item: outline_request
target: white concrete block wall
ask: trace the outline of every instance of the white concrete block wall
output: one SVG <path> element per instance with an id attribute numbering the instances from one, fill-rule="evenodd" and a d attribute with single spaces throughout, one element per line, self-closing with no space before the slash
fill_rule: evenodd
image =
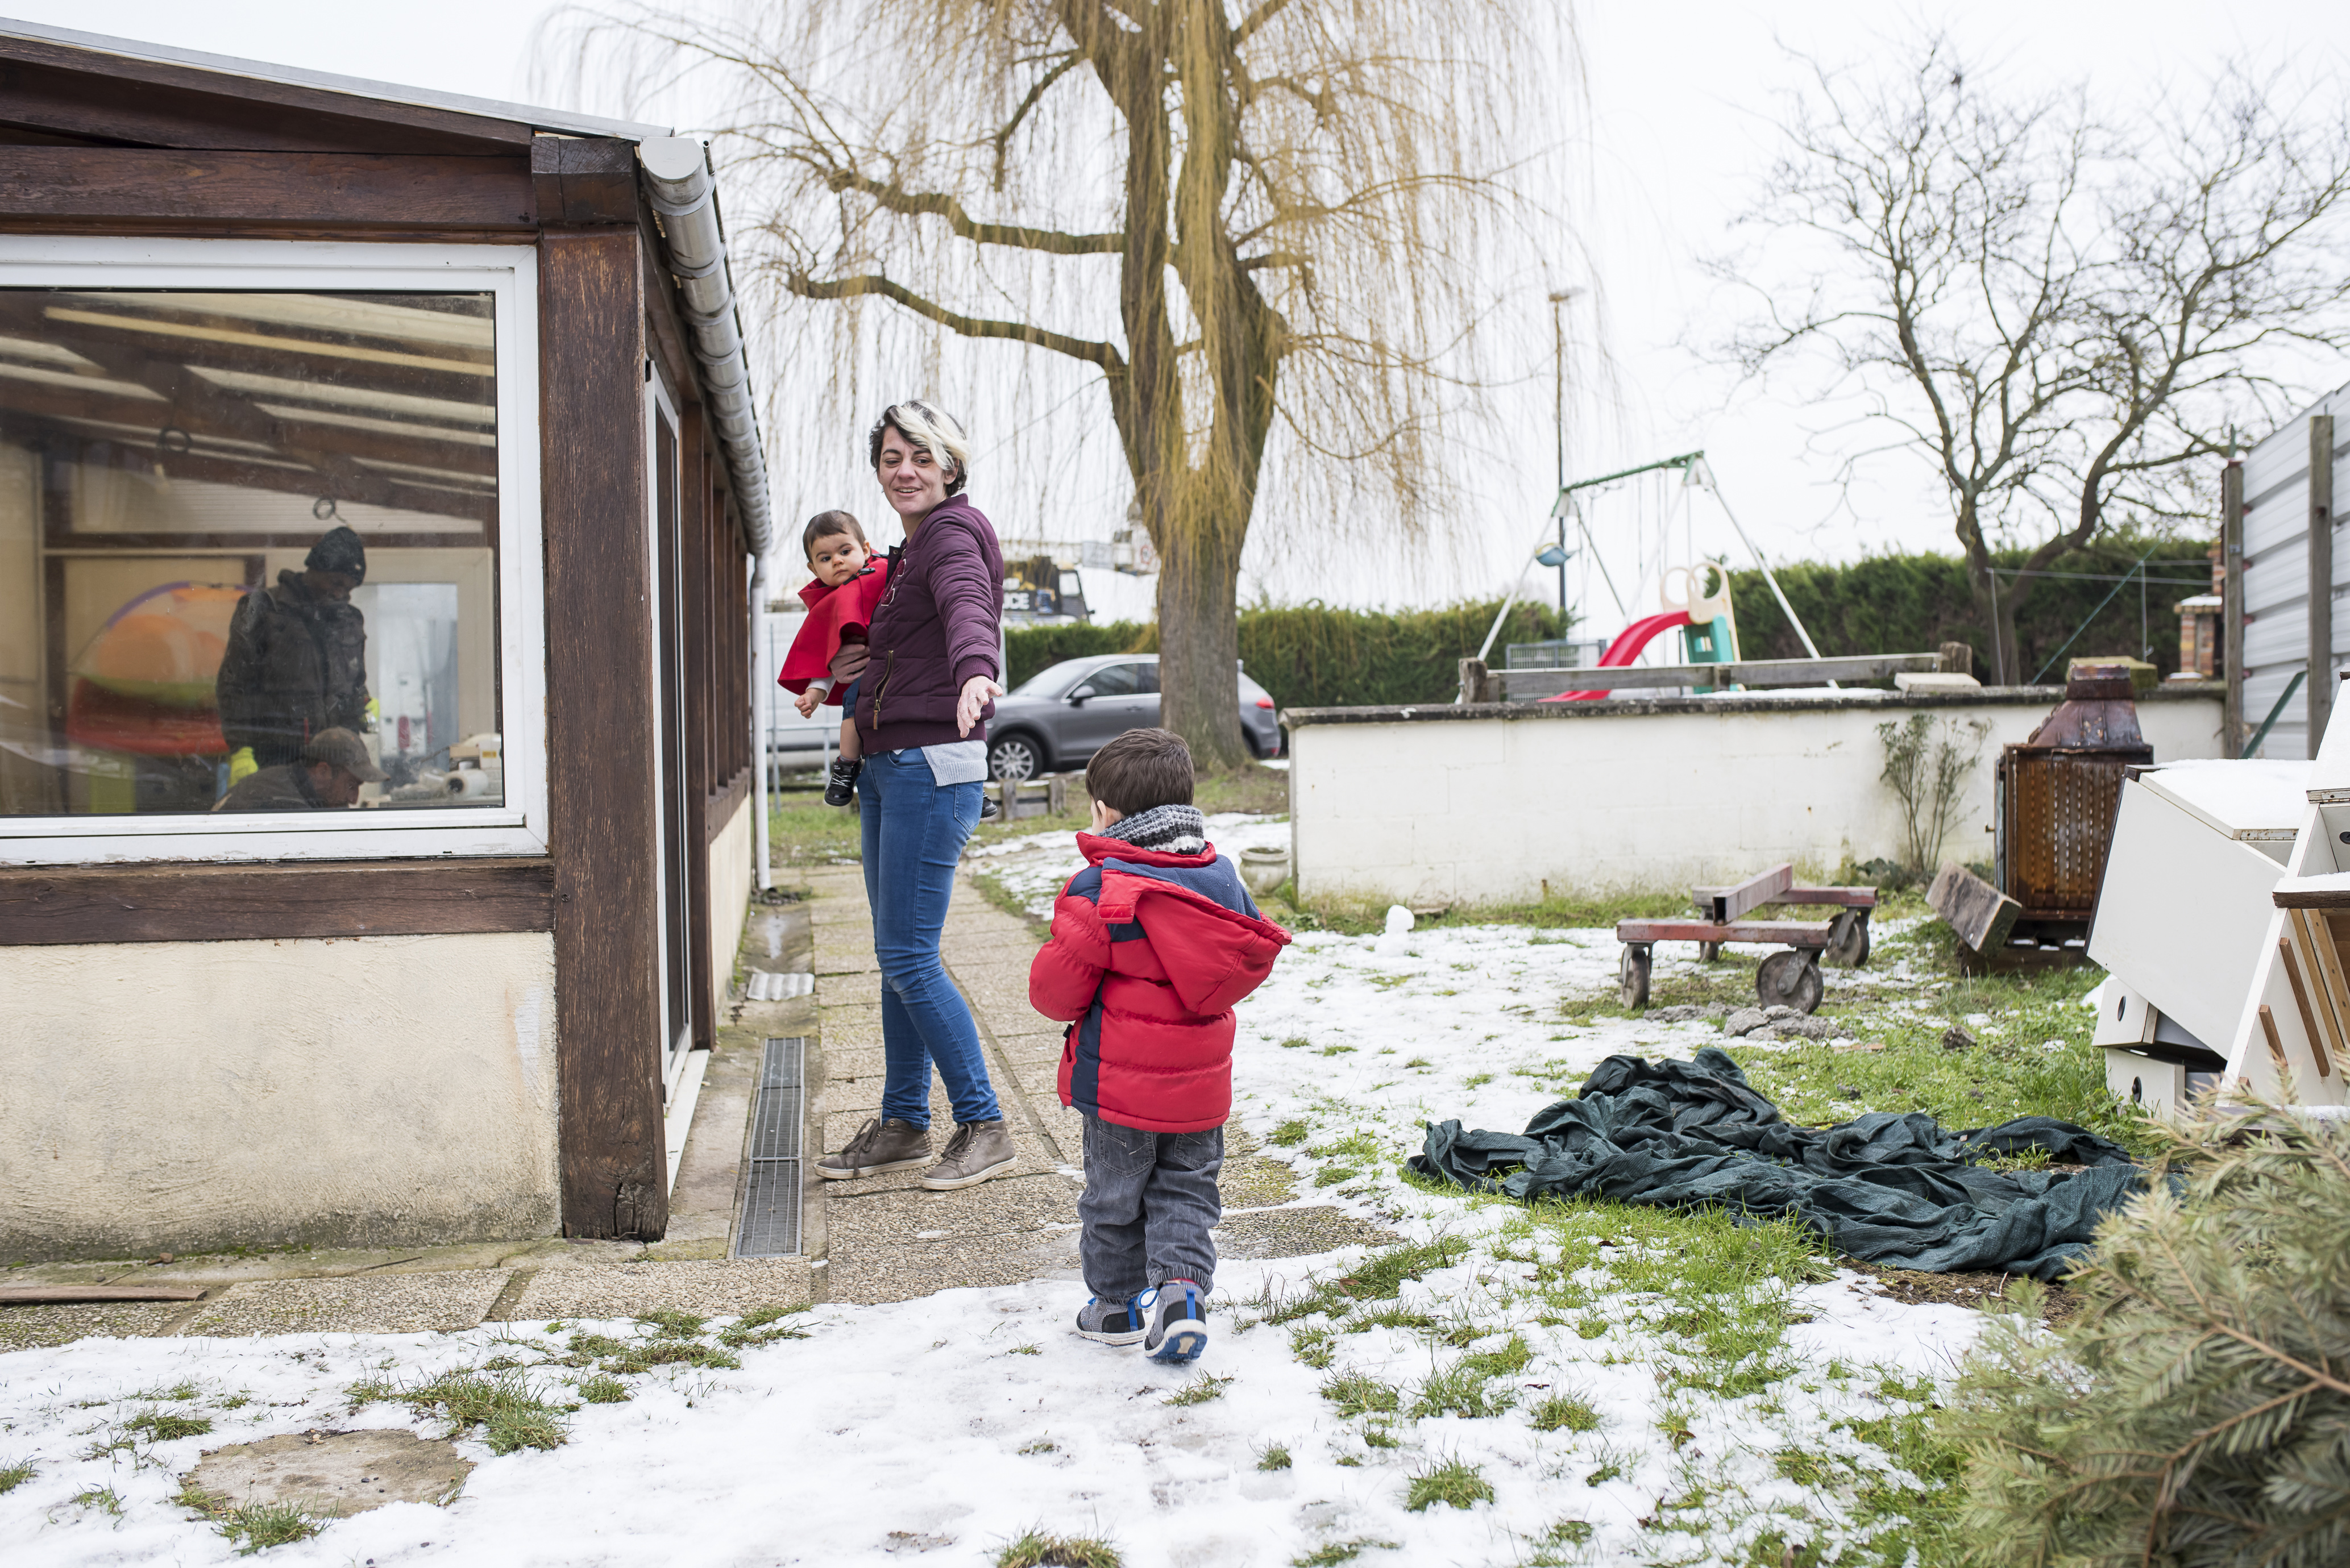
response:
<path id="1" fill-rule="evenodd" d="M 1433 709 L 1367 722 L 1308 719 L 1290 730 L 1294 866 L 1305 898 L 1357 897 L 1416 905 L 1526 903 L 1551 896 L 1662 890 L 1734 880 L 1789 859 L 1805 875 L 1825 875 L 1846 860 L 1901 857 L 1899 802 L 1880 777 L 1884 757 L 1876 727 L 1921 709 L 1894 694 L 1856 693 L 1814 702 L 1728 701 L 1662 711 L 1614 707 L 1454 720 Z M 2024 701 L 1931 705 L 1922 711 L 1991 729 L 1943 850 L 1949 858 L 1981 861 L 1991 855 L 1992 769 L 2002 744 L 2024 740 L 2057 702 L 2054 692 Z M 2138 704 L 2139 723 L 2158 761 L 2218 756 L 2223 710 L 2218 693 L 2162 693 Z"/>

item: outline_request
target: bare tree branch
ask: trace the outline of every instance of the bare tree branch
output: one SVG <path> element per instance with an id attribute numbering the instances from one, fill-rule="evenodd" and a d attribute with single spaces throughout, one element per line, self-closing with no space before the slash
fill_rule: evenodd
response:
<path id="1" fill-rule="evenodd" d="M 965 337 L 1022 342 L 1093 364 L 1118 375 L 1124 372 L 1123 358 L 1113 345 L 1082 339 L 1021 322 L 972 317 L 947 308 L 879 274 L 820 281 L 795 272 L 788 279 L 788 288 L 796 296 L 811 299 L 844 299 L 868 296 L 884 297 Z"/>

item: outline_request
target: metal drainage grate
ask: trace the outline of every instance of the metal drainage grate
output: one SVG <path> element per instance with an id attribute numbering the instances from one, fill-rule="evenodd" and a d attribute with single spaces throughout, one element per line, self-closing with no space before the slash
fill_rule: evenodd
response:
<path id="1" fill-rule="evenodd" d="M 801 1148 L 805 1096 L 804 1069 L 805 1038 L 768 1038 L 748 1149 L 749 1170 L 734 1255 L 744 1257 L 775 1257 L 800 1251 L 802 1193 Z"/>

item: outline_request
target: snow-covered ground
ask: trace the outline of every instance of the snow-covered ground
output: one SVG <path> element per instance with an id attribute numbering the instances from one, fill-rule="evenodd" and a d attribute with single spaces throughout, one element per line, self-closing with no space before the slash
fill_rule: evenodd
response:
<path id="1" fill-rule="evenodd" d="M 564 1447 L 498 1456 L 465 1444 L 479 1464 L 452 1506 L 391 1505 L 266 1553 L 284 1564 L 977 1564 L 1028 1529 L 1110 1540 L 1128 1568 L 1276 1568 L 1300 1559 L 1373 1564 L 1744 1563 L 1765 1531 L 1829 1548 L 1825 1561 L 1902 1563 L 1898 1524 L 1859 1517 L 1854 1477 L 1901 1490 L 1891 1459 L 1859 1435 L 1949 1375 L 1981 1320 L 1965 1308 L 1899 1305 L 1852 1279 L 1758 1289 L 1750 1309 L 1788 1324 L 1769 1386 L 1731 1397 L 1670 1375 L 1690 1355 L 1657 1296 L 1626 1290 L 1602 1256 L 1510 1206 L 1419 1190 L 1396 1173 L 1430 1118 L 1514 1128 L 1614 1052 L 1690 1055 L 1715 1028 L 1603 1017 L 1572 1024 L 1559 1003 L 1612 990 L 1617 952 L 1611 932 L 1491 927 L 1419 931 L 1380 951 L 1375 940 L 1307 931 L 1240 1012 L 1236 1119 L 1299 1168 L 1299 1204 L 1338 1204 L 1419 1241 L 1465 1241 L 1458 1261 L 1403 1282 L 1387 1325 L 1310 1316 L 1260 1320 L 1316 1282 L 1364 1267 L 1366 1250 L 1222 1268 L 1212 1349 L 1198 1369 L 1167 1368 L 1066 1332 L 1083 1291 L 1061 1282 L 953 1292 L 894 1306 L 821 1306 L 793 1320 L 809 1337 L 743 1351 L 740 1370 L 660 1369 L 631 1377 L 632 1399 L 577 1409 Z M 0 1357 L 0 1467 L 29 1460 L 36 1475 L 0 1497 L 0 1533 L 12 1565 L 227 1562 L 233 1546 L 170 1500 L 198 1453 L 224 1443 L 302 1430 L 396 1426 L 442 1432 L 391 1403 L 353 1408 L 346 1390 L 365 1376 L 415 1377 L 503 1356 L 546 1362 L 564 1338 L 525 1324 L 452 1334 L 88 1342 Z M 1499 1415 L 1410 1417 L 1415 1390 L 1465 1353 L 1518 1354 L 1523 1363 L 1491 1384 Z M 1045 906 L 1077 862 L 1066 834 L 1000 846 L 986 868 Z M 213 1433 L 85 1458 L 146 1407 L 211 1417 Z M 1450 1460 L 1473 1467 L 1494 1497 L 1466 1509 L 1406 1506 L 1412 1478 Z M 1341 1417 L 1323 1385 L 1353 1374 L 1398 1391 L 1392 1416 Z M 1212 835 L 1224 850 L 1286 839 L 1285 823 L 1220 818 Z M 1596 1419 L 1537 1430 L 1534 1407 L 1570 1394 Z M 1231 1379 L 1199 1403 L 1167 1403 L 1205 1376 Z M 555 1392 L 582 1374 L 548 1364 L 531 1375 Z M 199 1385 L 193 1401 L 155 1398 L 184 1378 Z M 1560 1291 L 1586 1293 L 1590 1304 L 1562 1313 Z"/>

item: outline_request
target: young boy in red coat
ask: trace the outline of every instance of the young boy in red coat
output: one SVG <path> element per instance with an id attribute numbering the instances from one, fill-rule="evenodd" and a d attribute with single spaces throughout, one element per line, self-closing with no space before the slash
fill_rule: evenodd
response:
<path id="1" fill-rule="evenodd" d="M 1192 804 L 1193 762 L 1182 739 L 1161 729 L 1124 732 L 1097 752 L 1086 771 L 1095 831 L 1076 836 L 1088 866 L 1071 880 L 1055 904 L 1050 939 L 1032 962 L 1031 1003 L 1046 1017 L 1070 1022 L 1059 1070 L 1060 1098 L 1084 1115 L 1081 1266 L 1093 1296 L 1077 1315 L 1078 1334 L 1111 1345 L 1141 1343 L 1155 1360 L 1189 1363 L 1205 1349 L 1216 1252 L 1209 1232 L 1221 1218 L 1222 1128 L 1230 1113 L 1233 1004 L 1262 983 L 1289 933 L 1262 918 L 1232 865 L 1205 841 L 1203 816 Z"/>
<path id="2" fill-rule="evenodd" d="M 860 766 L 860 749 L 853 719 L 857 682 L 850 682 L 843 693 L 834 694 L 831 664 L 843 642 L 865 642 L 875 607 L 887 586 L 888 559 L 873 554 L 858 520 L 845 511 L 830 510 L 816 514 L 804 528 L 804 550 L 815 579 L 799 593 L 809 611 L 779 671 L 778 684 L 795 694 L 795 706 L 805 719 L 824 702 L 840 703 L 844 711 L 837 759 L 830 766 L 824 800 L 828 805 L 847 806 Z"/>

